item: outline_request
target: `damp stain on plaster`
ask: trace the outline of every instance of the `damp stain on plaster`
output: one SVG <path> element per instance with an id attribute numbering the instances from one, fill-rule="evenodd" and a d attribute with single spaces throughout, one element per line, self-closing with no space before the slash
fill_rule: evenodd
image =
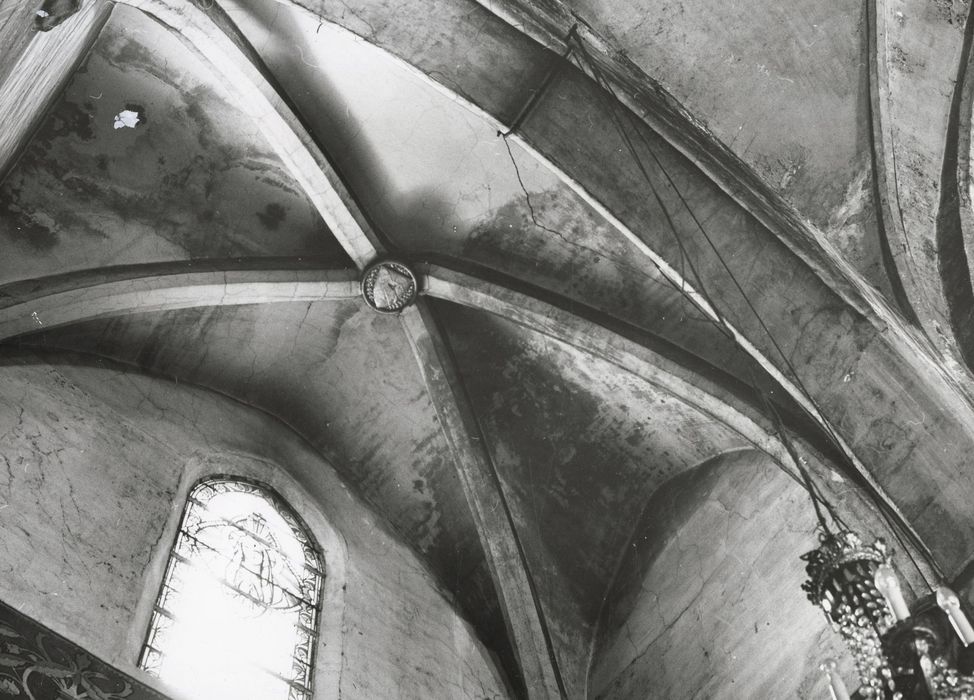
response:
<path id="1" fill-rule="evenodd" d="M 268 203 L 263 211 L 256 212 L 256 216 L 264 227 L 270 230 L 277 230 L 281 224 L 287 217 L 287 213 L 285 209 L 282 205 L 275 203 Z"/>
<path id="2" fill-rule="evenodd" d="M 19 191 L 7 185 L 0 185 L 0 216 L 7 221 L 6 232 L 7 237 L 13 242 L 25 246 L 31 250 L 41 253 L 51 250 L 57 246 L 59 239 L 57 232 L 43 222 L 43 218 L 37 213 L 33 214 L 25 210 L 17 203 Z"/>
<path id="3" fill-rule="evenodd" d="M 314 207 L 252 120 L 229 102 L 225 90 L 175 38 L 136 11 L 119 7 L 27 148 L 0 187 L 0 238 L 10 242 L 0 263 L 0 283 L 100 265 L 201 258 L 279 256 L 317 257 L 348 266 L 350 262 Z M 139 129 L 113 129 L 113 121 L 121 106 L 137 106 L 152 119 L 140 120 Z"/>
<path id="4" fill-rule="evenodd" d="M 95 137 L 92 121 L 92 105 L 89 101 L 81 104 L 66 99 L 53 114 L 39 138 L 39 142 L 43 144 L 50 144 L 53 140 L 61 138 L 76 137 L 82 141 L 91 142 Z"/>
<path id="5" fill-rule="evenodd" d="M 179 376 L 181 381 L 209 386 L 277 415 L 312 442 L 333 464 L 358 494 L 384 512 L 395 513 L 391 523 L 418 551 L 431 556 L 452 572 L 455 540 L 465 528 L 464 513 L 443 505 L 464 502 L 449 452 L 397 321 L 366 310 L 354 302 L 326 302 L 309 305 L 235 306 L 133 315 L 56 330 L 39 337 L 59 347 L 87 348 L 150 371 Z M 226 384 L 226 377 L 236 374 L 249 378 L 244 385 Z M 468 538 L 476 545 L 476 535 L 471 531 Z"/>
<path id="6" fill-rule="evenodd" d="M 731 439 L 718 437 L 709 421 L 699 422 L 677 404 L 659 402 L 654 392 L 622 378 L 591 357 L 582 356 L 549 339 L 543 340 L 507 324 L 459 307 L 437 303 L 435 307 L 448 332 L 467 389 L 484 430 L 484 436 L 501 476 L 514 495 L 518 517 L 537 526 L 529 548 L 547 553 L 562 571 L 572 571 L 571 582 L 564 585 L 585 619 L 595 621 L 602 597 L 618 558 L 645 501 L 657 486 L 705 456 L 698 446 Z M 583 508 L 591 515 L 581 530 L 572 515 Z M 622 405 L 646 407 L 636 415 L 621 409 Z M 653 411 L 656 417 L 647 421 L 646 414 Z M 668 406 L 662 413 L 655 406 Z"/>
<path id="7" fill-rule="evenodd" d="M 515 198 L 494 210 L 491 217 L 474 228 L 463 243 L 463 255 L 486 264 L 514 264 L 516 269 L 536 275 L 540 272 L 570 285 L 582 284 L 594 275 L 588 271 L 588 266 L 602 258 L 620 262 L 626 257 L 625 244 L 616 243 L 608 225 L 584 205 L 565 197 L 562 192 L 556 190 L 530 194 L 530 201 L 525 197 Z"/>
<path id="8" fill-rule="evenodd" d="M 968 0 L 934 0 L 929 5 L 928 10 L 934 12 L 938 20 L 962 29 L 966 20 L 969 4 Z"/>
<path id="9" fill-rule="evenodd" d="M 650 261 L 585 203 L 563 189 L 530 193 L 530 205 L 526 197 L 518 197 L 494 209 L 490 217 L 480 222 L 461 241 L 463 258 L 510 275 L 641 327 L 708 362 L 740 377 L 750 376 L 746 363 L 722 334 L 704 321 L 698 323 L 699 313 L 681 292 L 663 277 Z"/>
<path id="10" fill-rule="evenodd" d="M 825 236 L 835 247 L 843 258 L 859 271 L 869 283 L 884 293 L 887 298 L 893 298 L 892 288 L 882 261 L 880 233 L 873 193 L 872 167 L 865 162 L 849 183 L 843 201 L 832 211 L 827 225 L 824 229 Z"/>
<path id="11" fill-rule="evenodd" d="M 901 46 L 897 44 L 892 44 L 888 47 L 886 59 L 889 64 L 905 75 L 909 75 L 922 70 L 926 67 L 925 61 L 920 57 L 910 54 Z"/>
<path id="12" fill-rule="evenodd" d="M 641 264 L 642 258 L 623 238 L 585 204 L 567 197 L 561 190 L 531 193 L 530 202 L 524 197 L 517 198 L 495 209 L 491 217 L 475 227 L 464 241 L 462 253 L 465 258 L 514 275 L 572 298 L 584 299 L 586 304 L 611 310 L 616 315 L 638 317 L 637 323 L 652 326 L 659 320 L 657 305 L 648 301 L 639 290 L 649 285 L 655 287 L 661 284 L 651 266 Z"/>

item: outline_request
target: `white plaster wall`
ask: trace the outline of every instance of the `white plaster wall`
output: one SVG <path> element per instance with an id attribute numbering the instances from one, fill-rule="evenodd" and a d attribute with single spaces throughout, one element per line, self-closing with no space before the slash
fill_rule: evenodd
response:
<path id="1" fill-rule="evenodd" d="M 601 630 L 602 643 L 595 653 L 590 678 L 590 697 L 611 700 L 634 698 L 685 699 L 796 698 L 810 700 L 830 695 L 819 666 L 826 658 L 837 658 L 846 681 L 855 688 L 853 664 L 838 635 L 830 630 L 821 611 L 808 602 L 800 586 L 806 577 L 800 555 L 816 546 L 815 521 L 810 503 L 797 484 L 775 467 L 766 456 L 749 450 L 724 454 L 672 480 L 654 496 L 632 544 L 632 553 L 622 565 L 616 593 Z M 829 495 L 867 540 L 882 532 L 858 502 L 853 491 L 844 486 L 844 496 Z"/>
<path id="2" fill-rule="evenodd" d="M 330 466 L 278 420 L 213 393 L 112 368 L 38 362 L 7 356 L 0 371 L 0 598 L 125 671 L 132 672 L 186 491 L 197 478 L 209 473 L 234 473 L 262 480 L 277 489 L 308 522 L 325 552 L 328 570 L 323 634 L 316 673 L 317 698 L 490 698 L 507 696 L 494 664 L 468 627 L 438 589 L 422 564 L 345 488 Z"/>

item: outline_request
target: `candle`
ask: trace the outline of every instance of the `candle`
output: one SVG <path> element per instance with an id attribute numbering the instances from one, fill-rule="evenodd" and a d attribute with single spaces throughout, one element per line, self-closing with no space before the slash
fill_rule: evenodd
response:
<path id="1" fill-rule="evenodd" d="M 874 580 L 877 589 L 884 597 L 895 619 L 900 622 L 910 617 L 910 610 L 903 596 L 898 579 L 892 567 L 887 564 L 882 564 L 876 570 Z"/>
<path id="2" fill-rule="evenodd" d="M 965 646 L 970 645 L 974 640 L 974 629 L 961 608 L 958 596 L 949 588 L 945 586 L 939 586 L 936 590 L 936 598 L 938 606 L 946 612 L 953 628 Z"/>
<path id="3" fill-rule="evenodd" d="M 829 683 L 830 693 L 832 700 L 850 700 L 850 696 L 846 687 L 841 677 L 837 672 L 837 662 L 833 659 L 828 659 L 820 665 L 820 669 L 824 672 Z"/>

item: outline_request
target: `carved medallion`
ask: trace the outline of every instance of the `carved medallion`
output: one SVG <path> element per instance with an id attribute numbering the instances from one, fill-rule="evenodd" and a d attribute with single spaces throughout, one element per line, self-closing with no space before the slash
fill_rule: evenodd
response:
<path id="1" fill-rule="evenodd" d="M 397 313 L 415 301 L 417 293 L 417 281 L 410 269 L 401 263 L 390 261 L 384 261 L 375 264 L 368 268 L 362 278 L 362 293 L 365 300 L 371 308 L 381 313 Z"/>

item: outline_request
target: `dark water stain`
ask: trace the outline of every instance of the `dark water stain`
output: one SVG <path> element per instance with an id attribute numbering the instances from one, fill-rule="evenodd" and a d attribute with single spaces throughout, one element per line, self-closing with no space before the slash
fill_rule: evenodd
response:
<path id="1" fill-rule="evenodd" d="M 57 246 L 59 242 L 59 238 L 56 232 L 44 226 L 25 214 L 20 214 L 13 219 L 10 228 L 4 232 L 12 241 L 24 243 L 37 252 L 46 252 Z"/>
<path id="2" fill-rule="evenodd" d="M 138 103 L 127 102 L 124 106 L 124 110 L 135 112 L 137 115 L 136 127 L 144 126 L 148 123 L 148 119 L 145 107 Z"/>
<path id="3" fill-rule="evenodd" d="M 128 72 L 132 70 L 139 70 L 157 79 L 164 84 L 173 84 L 173 75 L 167 66 L 159 65 L 150 49 L 135 39 L 126 39 L 124 43 L 116 48 L 117 44 L 107 42 L 96 49 L 99 55 L 110 65 L 122 72 Z"/>
<path id="4" fill-rule="evenodd" d="M 3 217 L 8 222 L 6 226 L 0 226 L 0 230 L 12 241 L 25 244 L 36 252 L 46 252 L 58 245 L 59 239 L 57 232 L 40 223 L 28 212 L 23 210 L 17 203 L 19 196 L 19 191 L 5 185 L 0 188 L 0 211 Z"/>
<path id="5" fill-rule="evenodd" d="M 71 192 L 75 193 L 82 199 L 93 199 L 101 195 L 103 190 L 99 183 L 84 177 L 78 176 L 69 176 L 62 180 L 64 188 Z"/>
<path id="6" fill-rule="evenodd" d="M 219 116 L 228 107 L 212 88 L 201 85 L 188 89 L 179 87 L 184 105 L 183 114 L 195 128 L 196 137 L 202 149 L 210 154 L 210 160 L 221 161 L 229 165 L 245 159 L 252 149 L 238 142 L 230 142 Z"/>
<path id="7" fill-rule="evenodd" d="M 328 255 L 334 255 L 341 261 L 348 261 L 346 266 L 353 266 L 345 251 L 337 241 L 325 223 L 320 219 L 316 219 L 313 224 L 313 228 L 306 231 L 301 237 L 299 244 L 302 250 L 317 250 L 322 249 L 326 250 Z"/>
<path id="8" fill-rule="evenodd" d="M 0 203 L 0 238 L 28 251 L 47 250 L 59 245 L 86 246 L 89 238 L 98 242 L 97 254 L 109 259 L 142 232 L 174 246 L 177 257 L 201 258 L 231 255 L 303 254 L 351 264 L 308 198 L 269 146 L 248 131 L 239 133 L 240 115 L 209 85 L 200 85 L 160 62 L 151 49 L 112 27 L 98 42 L 6 180 Z M 105 119 L 123 106 L 145 117 L 146 108 L 153 112 L 151 127 L 130 138 L 103 140 Z"/>
<path id="9" fill-rule="evenodd" d="M 91 141 L 95 138 L 92 122 L 92 115 L 84 105 L 66 100 L 58 105 L 58 106 L 45 123 L 36 137 L 41 142 L 49 142 L 55 139 L 75 136 L 86 142 Z"/>
<path id="10" fill-rule="evenodd" d="M 434 308 L 443 320 L 466 388 L 492 450 L 497 468 L 514 497 L 511 502 L 524 520 L 533 524 L 523 533 L 528 552 L 546 551 L 561 571 L 573 572 L 568 587 L 587 622 L 594 622 L 619 551 L 630 534 L 631 518 L 638 515 L 639 494 L 647 492 L 661 477 L 648 465 L 636 462 L 622 445 L 628 427 L 604 424 L 605 398 L 566 379 L 558 355 L 536 356 L 502 325 L 485 323 L 485 317 L 460 307 L 437 304 Z M 587 519 L 583 526 L 573 515 L 583 510 L 603 517 Z"/>
<path id="11" fill-rule="evenodd" d="M 284 207 L 277 203 L 268 203 L 263 212 L 256 212 L 255 214 L 258 218 L 263 226 L 270 230 L 277 230 L 282 222 L 286 219 L 286 211 Z"/>
<path id="12" fill-rule="evenodd" d="M 255 173 L 263 171 L 270 171 L 279 177 L 272 177 L 261 175 L 256 178 L 258 182 L 264 183 L 285 193 L 286 195 L 299 198 L 305 197 L 304 192 L 295 186 L 293 179 L 289 184 L 279 179 L 281 170 L 275 166 L 255 160 L 249 163 L 250 169 Z"/>
<path id="13" fill-rule="evenodd" d="M 590 209 L 566 198 L 562 192 L 554 190 L 532 194 L 530 203 L 523 197 L 516 198 L 495 209 L 490 216 L 473 229 L 463 243 L 463 256 L 492 267 L 508 270 L 517 276 L 532 280 L 542 278 L 546 287 L 571 295 L 575 287 L 585 285 L 596 301 L 608 296 L 617 304 L 620 298 L 615 288 L 637 289 L 646 283 L 646 270 L 631 263 L 633 250 L 623 244 Z M 604 258 L 613 263 L 613 279 L 607 286 L 590 270 Z"/>

